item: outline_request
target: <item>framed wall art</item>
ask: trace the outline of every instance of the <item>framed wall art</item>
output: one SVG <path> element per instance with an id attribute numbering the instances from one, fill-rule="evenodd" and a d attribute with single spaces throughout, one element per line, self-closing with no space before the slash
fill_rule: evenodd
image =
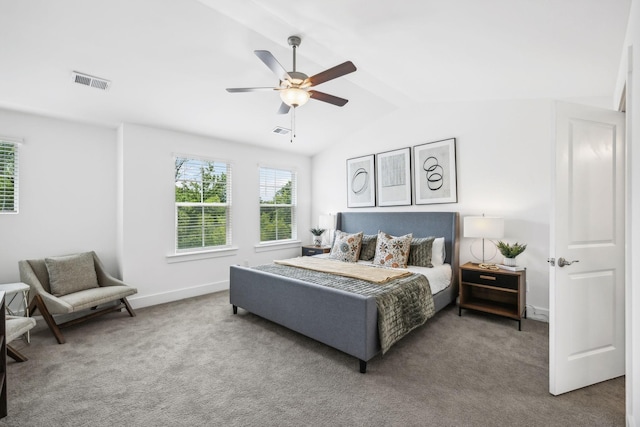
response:
<path id="1" fill-rule="evenodd" d="M 409 147 L 405 148 L 377 154 L 376 159 L 377 190 L 378 206 L 394 206 L 411 205 L 412 201 L 411 190 L 411 149 Z"/>
<path id="2" fill-rule="evenodd" d="M 456 159 L 455 142 L 455 138 L 423 144 L 414 147 L 414 175 L 415 201 L 416 205 L 421 204 L 452 203 L 457 203 Z"/>
<path id="3" fill-rule="evenodd" d="M 353 208 L 362 207 L 374 207 L 376 202 L 375 181 L 375 165 L 374 154 L 355 158 L 347 159 L 347 207 Z"/>

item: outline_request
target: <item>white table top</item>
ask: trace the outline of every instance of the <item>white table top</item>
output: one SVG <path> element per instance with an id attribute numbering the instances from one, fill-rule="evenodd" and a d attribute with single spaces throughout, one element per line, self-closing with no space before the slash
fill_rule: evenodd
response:
<path id="1" fill-rule="evenodd" d="M 5 284 L 0 284 L 0 291 L 3 291 L 8 294 L 29 290 L 30 286 L 26 284 L 21 282 Z"/>

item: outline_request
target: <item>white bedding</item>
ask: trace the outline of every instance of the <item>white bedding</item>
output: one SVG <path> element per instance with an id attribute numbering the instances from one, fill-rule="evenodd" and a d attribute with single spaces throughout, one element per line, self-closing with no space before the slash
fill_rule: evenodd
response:
<path id="1" fill-rule="evenodd" d="M 450 264 L 443 264 L 430 268 L 426 267 L 410 266 L 407 269 L 412 272 L 425 275 L 429 281 L 431 289 L 432 295 L 434 295 L 447 288 L 451 284 L 452 270 Z M 318 254 L 314 257 L 328 258 L 330 254 Z M 372 261 L 367 261 L 359 260 L 358 263 L 372 265 Z"/>

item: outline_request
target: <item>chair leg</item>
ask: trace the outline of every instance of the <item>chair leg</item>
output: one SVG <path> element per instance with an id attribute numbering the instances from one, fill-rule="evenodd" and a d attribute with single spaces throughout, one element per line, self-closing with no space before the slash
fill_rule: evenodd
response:
<path id="1" fill-rule="evenodd" d="M 45 321 L 50 329 L 54 335 L 59 344 L 64 344 L 66 341 L 63 335 L 55 321 L 53 317 L 49 312 L 45 304 L 40 295 L 35 295 L 34 298 L 37 307 L 40 311 Z"/>
<path id="2" fill-rule="evenodd" d="M 7 355 L 12 358 L 17 362 L 24 362 L 28 360 L 26 357 L 9 345 L 7 343 L 6 347 Z"/>
<path id="3" fill-rule="evenodd" d="M 136 314 L 128 302 L 129 301 L 125 298 L 121 298 L 121 300 L 120 300 L 124 305 L 131 317 L 135 317 L 136 315 Z"/>
<path id="4" fill-rule="evenodd" d="M 33 298 L 32 298 L 28 308 L 29 313 L 29 317 L 31 317 L 34 313 L 37 308 L 37 301 L 35 297 Z"/>

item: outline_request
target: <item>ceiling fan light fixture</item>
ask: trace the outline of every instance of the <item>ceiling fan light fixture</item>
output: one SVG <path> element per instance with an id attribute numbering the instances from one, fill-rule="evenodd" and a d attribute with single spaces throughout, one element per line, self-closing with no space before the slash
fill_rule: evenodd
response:
<path id="1" fill-rule="evenodd" d="M 311 94 L 307 91 L 299 88 L 291 87 L 280 91 L 280 97 L 283 102 L 291 107 L 297 107 L 305 104 L 309 99 Z"/>

